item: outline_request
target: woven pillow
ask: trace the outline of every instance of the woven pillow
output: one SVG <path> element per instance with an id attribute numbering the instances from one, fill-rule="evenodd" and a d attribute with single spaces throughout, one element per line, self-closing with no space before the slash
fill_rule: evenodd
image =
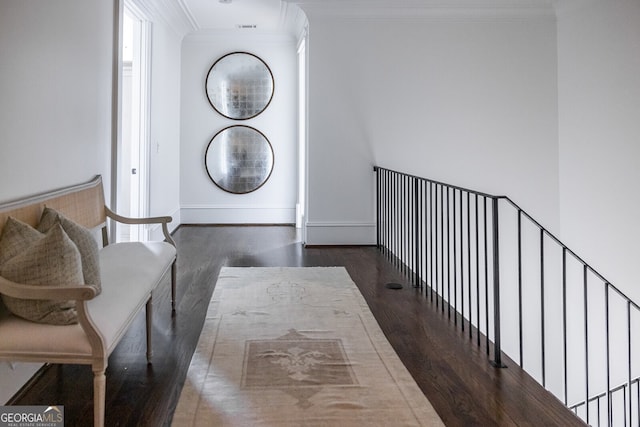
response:
<path id="1" fill-rule="evenodd" d="M 93 285 L 97 287 L 98 295 L 101 291 L 100 263 L 99 258 L 99 247 L 91 231 L 67 218 L 60 213 L 53 209 L 45 207 L 37 229 L 41 232 L 47 232 L 56 222 L 60 223 L 62 227 L 69 237 L 76 245 L 81 255 L 83 275 L 84 279 L 82 283 Z"/>
<path id="2" fill-rule="evenodd" d="M 26 249 L 33 243 L 45 236 L 29 225 L 18 220 L 10 216 L 6 222 L 0 237 L 0 267 L 6 263 L 7 261 Z"/>
<path id="3" fill-rule="evenodd" d="M 43 238 L 30 245 L 26 250 L 12 258 L 3 265 L 0 274 L 4 277 L 17 283 L 33 285 L 62 286 L 78 285 L 83 283 L 82 265 L 79 251 L 76 246 L 65 233 L 60 224 L 55 224 Z M 16 298 L 2 295 L 3 302 L 10 312 L 15 315 L 34 322 L 61 325 L 77 323 L 77 314 L 74 301 L 29 300 Z"/>

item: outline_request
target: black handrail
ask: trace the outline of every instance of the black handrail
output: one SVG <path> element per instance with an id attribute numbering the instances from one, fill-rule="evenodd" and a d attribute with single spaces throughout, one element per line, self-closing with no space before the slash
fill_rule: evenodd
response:
<path id="1" fill-rule="evenodd" d="M 640 334 L 632 334 L 632 328 L 640 327 L 640 307 L 508 197 L 495 195 L 375 166 L 376 179 L 377 246 L 403 271 L 410 276 L 415 286 L 425 289 L 425 294 L 444 313 L 457 324 L 459 317 L 462 331 L 467 324 L 470 340 L 475 329 L 478 347 L 484 334 L 487 355 L 493 350 L 492 365 L 502 368 L 502 330 L 503 316 L 501 275 L 508 275 L 510 268 L 517 271 L 517 301 L 511 300 L 518 311 L 518 340 L 511 346 L 516 349 L 519 366 L 525 370 L 525 344 L 539 339 L 539 355 L 531 358 L 540 364 L 537 380 L 589 423 L 619 425 L 621 417 L 617 410 L 620 391 L 624 394 L 623 425 L 640 425 L 640 359 L 634 364 L 633 358 L 640 345 Z M 536 300 L 523 303 L 524 295 L 532 292 L 524 266 L 538 263 L 539 288 L 537 292 L 540 303 L 535 309 Z M 537 311 L 539 332 L 525 341 L 525 309 Z M 500 252 L 502 240 L 514 239 L 515 263 Z M 514 230 L 501 223 L 503 215 L 499 212 L 506 208 L 515 213 L 517 222 Z M 613 324 L 623 311 L 627 315 L 623 321 L 626 337 L 621 341 Z M 531 246 L 538 251 L 538 262 L 525 257 L 525 247 L 531 255 Z M 576 323 L 584 331 L 582 342 L 575 341 Z M 575 382 L 576 373 L 570 370 L 584 368 L 580 382 Z M 559 308 L 548 302 L 555 296 L 562 300 Z M 551 321 L 562 323 L 562 328 L 548 328 Z M 606 397 L 606 415 L 601 412 L 601 400 Z M 595 370 L 596 366 L 603 366 L 605 372 Z M 560 369 L 563 375 L 547 375 L 552 371 L 557 374 Z M 530 244 L 527 236 L 537 235 Z M 561 365 L 557 362 L 560 351 L 562 355 Z M 599 353 L 591 347 L 604 348 Z M 612 382 L 624 383 L 614 388 Z M 576 399 L 576 393 L 582 393 L 582 398 Z M 624 306 L 626 310 L 617 310 L 617 306 Z M 501 264 L 504 256 L 507 268 Z M 569 400 L 578 402 L 569 406 Z M 532 228 L 537 232 L 525 231 Z"/>

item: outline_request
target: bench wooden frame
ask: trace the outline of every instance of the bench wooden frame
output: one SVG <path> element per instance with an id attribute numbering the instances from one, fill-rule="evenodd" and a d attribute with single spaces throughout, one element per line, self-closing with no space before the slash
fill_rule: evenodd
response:
<path id="1" fill-rule="evenodd" d="M 94 286 L 79 284 L 71 284 L 65 287 L 53 286 L 31 286 L 15 283 L 0 277 L 0 293 L 18 298 L 29 299 L 75 300 L 79 323 L 91 346 L 91 353 L 86 355 L 70 354 L 51 354 L 46 351 L 22 352 L 0 351 L 0 360 L 30 362 L 78 364 L 91 364 L 94 375 L 94 426 L 104 426 L 106 371 L 109 356 L 128 328 L 128 324 L 123 327 L 121 332 L 108 347 L 101 331 L 96 325 L 87 309 L 87 302 L 97 297 L 97 290 Z M 146 218 L 129 218 L 118 215 L 105 206 L 102 181 L 100 175 L 88 182 L 5 203 L 0 204 L 0 232 L 4 226 L 6 219 L 11 216 L 33 226 L 37 225 L 45 205 L 60 212 L 70 219 L 89 229 L 102 229 L 103 246 L 108 245 L 107 218 L 126 224 L 161 224 L 165 240 L 173 246 L 173 259 L 163 272 L 163 277 L 171 268 L 171 296 L 172 310 L 175 311 L 176 288 L 176 261 L 175 244 L 168 230 L 168 225 L 173 219 L 169 216 Z M 140 301 L 137 310 L 146 305 L 147 361 L 151 362 L 152 351 L 151 342 L 152 304 L 151 291 L 145 301 Z M 136 316 L 132 312 L 129 322 Z M 7 317 L 0 316 L 0 322 Z"/>

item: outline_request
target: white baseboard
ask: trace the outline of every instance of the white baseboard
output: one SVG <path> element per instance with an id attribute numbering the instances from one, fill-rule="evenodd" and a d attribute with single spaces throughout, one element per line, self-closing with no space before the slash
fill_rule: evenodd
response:
<path id="1" fill-rule="evenodd" d="M 181 208 L 180 219 L 182 224 L 295 224 L 296 220 L 296 210 L 295 206 L 272 206 L 264 205 L 260 206 L 222 205 L 188 205 Z"/>
<path id="2" fill-rule="evenodd" d="M 347 223 L 329 222 L 308 222 L 306 225 L 306 245 L 376 245 L 376 223 L 361 223 L 351 222 Z"/>

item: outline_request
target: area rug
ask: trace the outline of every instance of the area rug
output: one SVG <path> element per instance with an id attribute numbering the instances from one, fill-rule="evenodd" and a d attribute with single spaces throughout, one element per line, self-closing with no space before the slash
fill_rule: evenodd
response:
<path id="1" fill-rule="evenodd" d="M 173 419 L 173 426 L 442 426 L 442 422 L 388 342 L 359 291 L 344 268 L 242 268 L 224 267 L 220 273 L 202 330 Z"/>

